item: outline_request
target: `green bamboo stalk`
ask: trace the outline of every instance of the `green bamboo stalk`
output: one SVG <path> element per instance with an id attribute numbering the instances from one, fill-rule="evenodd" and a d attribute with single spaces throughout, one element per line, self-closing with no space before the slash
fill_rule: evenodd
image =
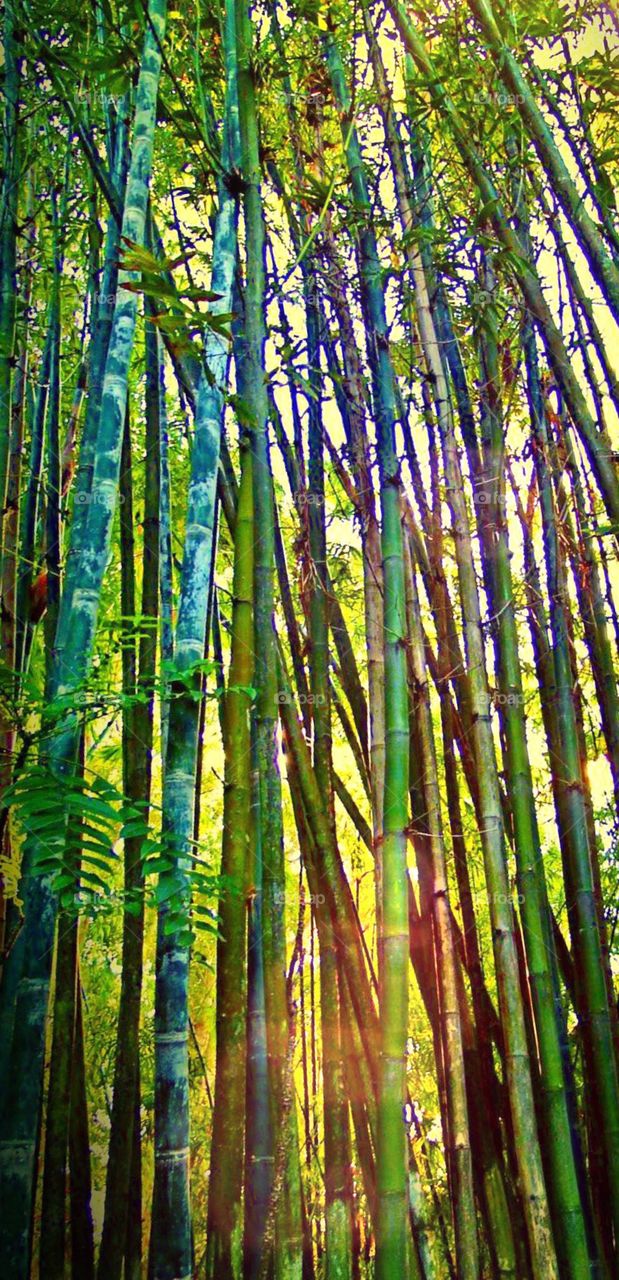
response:
<path id="1" fill-rule="evenodd" d="M 394 374 L 390 358 L 382 281 L 363 162 L 351 114 L 350 100 L 336 43 L 330 29 L 321 37 L 339 114 L 353 198 L 360 221 L 358 236 L 361 278 L 368 333 L 381 477 L 382 550 L 384 593 L 385 725 L 385 791 L 384 795 L 381 1006 L 381 1082 L 379 1091 L 377 1169 L 378 1198 L 376 1272 L 378 1280 L 396 1273 L 405 1278 L 408 1273 L 407 1170 L 405 1135 L 401 1118 L 405 1094 L 405 1050 L 407 1035 L 408 981 L 408 927 L 406 871 L 408 804 L 408 714 L 404 642 L 406 629 L 402 531 L 398 495 L 399 480 L 395 440 L 396 407 Z"/>
<path id="2" fill-rule="evenodd" d="M 53 1029 L 49 1086 L 45 1120 L 45 1144 L 39 1258 L 39 1271 L 44 1280 L 63 1280 L 65 1272 L 65 1200 L 66 1196 L 76 1001 L 78 919 L 68 911 L 61 911 L 59 915 L 55 981 Z"/>
<path id="3" fill-rule="evenodd" d="M 13 672 L 14 690 L 20 689 L 17 662 L 17 592 L 24 441 L 27 429 L 32 423 L 32 393 L 29 372 L 30 346 L 26 327 L 16 360 L 15 376 L 11 399 L 11 418 L 2 560 L 0 566 L 0 595 L 1 599 L 0 648 L 6 672 Z M 15 735 L 10 713 L 0 712 L 0 793 L 10 784 L 13 767 Z M 15 921 L 15 905 L 7 902 L 3 877 L 0 877 L 0 949 L 10 954 L 11 915 Z M 15 971 L 9 978 L 9 990 L 4 990 L 5 964 L 0 968 L 0 1027 L 8 1032 L 13 1010 L 13 996 L 15 989 Z M 23 306 L 26 317 L 30 317 L 35 239 L 34 218 L 28 239 L 29 260 L 23 284 Z M 6 829 L 0 839 L 0 847 L 10 866 L 12 859 L 11 833 Z M 28 187 L 28 213 L 33 217 L 33 186 L 31 181 Z M 9 960 L 9 969 L 14 968 L 16 963 Z M 0 1061 L 4 1062 L 6 1047 Z"/>
<path id="4" fill-rule="evenodd" d="M 603 1128 L 601 1139 L 606 1156 L 611 1202 L 610 1208 L 616 1234 L 619 1230 L 619 1166 L 618 1147 L 619 1119 L 619 1088 L 591 865 L 591 850 L 580 759 L 566 616 L 566 587 L 558 545 L 558 535 L 547 455 L 548 441 L 534 337 L 526 331 L 524 336 L 528 393 L 533 434 L 538 444 L 535 455 L 543 522 L 544 549 L 550 602 L 550 617 L 558 726 L 558 746 L 561 775 L 566 784 L 564 800 L 565 873 L 571 931 L 578 976 L 579 1010 L 587 1024 L 584 1030 L 589 1046 L 591 1066 Z"/>
<path id="5" fill-rule="evenodd" d="M 450 630 L 451 604 L 442 564 L 444 539 L 441 512 L 440 480 L 437 452 L 432 446 L 430 458 L 432 482 L 432 523 L 428 538 L 428 552 L 432 569 L 432 577 L 440 588 L 433 593 L 432 604 L 437 634 L 437 652 L 435 682 L 440 703 L 447 802 L 458 891 L 463 923 L 463 960 L 469 976 L 478 1042 L 483 1086 L 487 1096 L 493 1098 L 491 1125 L 497 1149 L 501 1149 L 501 1136 L 494 1079 L 492 1039 L 498 1040 L 499 1055 L 503 1058 L 503 1048 L 496 1016 L 487 997 L 462 821 L 459 785 L 455 747 L 459 746 L 477 818 L 480 822 L 479 797 L 474 774 L 467 766 L 467 757 L 462 749 L 467 727 L 458 731 L 458 715 L 449 693 L 448 680 L 458 666 L 459 659 L 454 649 Z M 469 696 L 467 683 L 466 698 L 460 697 L 460 705 L 468 709 Z M 470 714 L 464 724 L 470 724 Z"/>
<path id="6" fill-rule="evenodd" d="M 15 657 L 16 672 L 21 676 L 27 667 L 32 627 L 29 614 L 29 590 L 33 577 L 40 500 L 44 434 L 51 352 L 53 340 L 53 328 L 49 323 L 40 361 L 30 435 L 27 469 L 28 478 L 20 512 L 19 555 L 17 570 L 15 609 L 16 618 Z M 50 308 L 47 315 L 51 319 Z"/>
<path id="7" fill-rule="evenodd" d="M 31 350 L 26 328 L 16 360 L 14 385 L 11 398 L 11 425 L 1 572 L 2 620 L 2 646 L 3 658 L 8 668 L 15 671 L 15 681 L 18 688 L 18 597 L 20 537 L 23 515 L 22 494 L 23 457 L 26 432 L 32 425 L 32 391 L 30 375 Z M 34 187 L 31 179 L 28 185 L 28 212 L 32 220 L 27 246 L 29 260 L 22 288 L 22 303 L 25 316 L 29 318 L 31 311 L 36 233 L 33 214 L 34 200 Z M 7 726 L 9 730 L 5 759 L 11 759 L 11 726 Z M 5 777 L 5 765 L 0 768 L 0 776 Z"/>
<path id="8" fill-rule="evenodd" d="M 231 1280 L 241 1274 L 243 1164 L 239 1159 L 238 1146 L 244 1123 L 245 1103 L 246 909 L 246 892 L 250 830 L 251 777 L 250 758 L 250 705 L 253 674 L 253 547 L 254 541 L 252 455 L 248 438 L 241 439 L 241 477 L 236 511 L 231 656 L 224 712 L 225 770 L 221 872 L 227 887 L 220 898 L 217 958 L 216 1022 L 217 1039 L 215 1087 L 208 1205 L 206 1275 Z"/>
<path id="9" fill-rule="evenodd" d="M 561 522 L 565 536 L 597 696 L 600 707 L 603 731 L 613 782 L 615 803 L 619 805 L 619 696 L 608 629 L 598 561 L 588 529 L 582 485 L 569 429 L 566 423 L 561 422 L 559 443 L 565 450 L 576 520 L 572 520 L 565 473 L 560 473 L 555 447 L 553 451 L 553 477 L 556 486 Z"/>
<path id="10" fill-rule="evenodd" d="M 325 878 L 318 872 L 317 861 L 308 848 L 311 837 L 303 807 L 293 752 L 288 758 L 288 773 L 299 840 L 313 903 L 320 950 L 320 996 L 324 1122 L 325 1176 L 325 1274 L 337 1280 L 352 1275 L 352 1252 L 350 1162 L 347 1101 L 343 1071 L 341 982 L 336 943 L 336 931 L 328 909 Z"/>
<path id="11" fill-rule="evenodd" d="M 482 446 L 484 461 L 477 490 L 487 501 L 478 505 L 478 524 L 487 570 L 488 603 L 493 619 L 496 657 L 507 785 L 513 816 L 514 838 L 528 972 L 537 1035 L 551 1204 L 555 1215 L 557 1249 L 566 1275 L 583 1278 L 590 1275 L 588 1244 L 572 1143 L 561 1048 L 553 991 L 553 948 L 547 892 L 526 733 L 523 689 L 508 536 L 503 510 L 503 444 L 495 315 L 489 302 L 480 331 L 482 365 Z M 485 296 L 492 298 L 491 287 Z"/>
<path id="12" fill-rule="evenodd" d="M 510 1201 L 510 1192 L 502 1160 L 491 1128 L 486 1122 L 486 1105 L 478 1046 L 464 988 L 462 969 L 457 972 L 458 992 L 465 1064 L 467 1096 L 471 1130 L 471 1140 L 474 1158 L 474 1171 L 478 1187 L 478 1193 L 485 1220 L 488 1246 L 494 1273 L 498 1280 L 517 1280 L 518 1268 L 525 1269 L 526 1263 L 517 1248 L 516 1228 L 512 1221 L 513 1211 Z"/>
<path id="13" fill-rule="evenodd" d="M 285 939 L 283 925 L 285 900 L 280 779 L 275 756 L 277 713 L 277 665 L 273 622 L 274 536 L 273 499 L 267 436 L 268 401 L 265 382 L 265 238 L 261 191 L 261 177 L 256 94 L 252 56 L 252 27 L 245 0 L 237 0 L 236 14 L 239 90 L 239 108 L 246 258 L 245 322 L 246 363 L 245 376 L 246 396 L 252 417 L 253 439 L 254 518 L 260 534 L 255 553 L 254 628 L 257 750 L 260 786 L 260 810 L 263 877 L 263 939 L 266 1009 L 273 1129 L 277 1141 L 284 1141 L 282 1123 L 291 1127 L 283 1148 L 286 1167 L 282 1193 L 274 1210 L 274 1266 L 276 1276 L 290 1277 L 300 1274 L 302 1249 L 300 1206 L 292 1190 L 298 1177 L 298 1148 L 291 1131 L 296 1130 L 296 1109 L 284 1107 L 284 1079 L 290 1034 L 285 985 Z"/>
<path id="14" fill-rule="evenodd" d="M 326 575 L 326 584 L 329 601 L 329 619 L 332 635 L 340 665 L 339 670 L 340 680 L 350 707 L 354 724 L 354 731 L 345 713 L 346 720 L 345 729 L 355 755 L 361 761 L 360 768 L 365 783 L 369 769 L 367 736 L 368 710 L 355 653 L 347 624 L 327 568 Z M 281 416 L 272 393 L 269 397 L 277 442 L 281 450 L 294 503 L 303 517 L 310 505 L 305 486 L 302 444 L 297 441 L 293 451 L 283 429 Z M 296 394 L 294 383 L 291 389 L 294 405 Z M 293 664 L 298 671 L 298 662 L 293 651 Z M 378 549 L 378 566 L 380 570 L 380 553 Z M 339 716 L 342 708 L 336 704 Z M 326 337 L 322 331 L 321 341 Z"/>
<path id="15" fill-rule="evenodd" d="M 248 921 L 247 1088 L 246 1100 L 244 1228 L 244 1280 L 258 1280 L 262 1260 L 264 1234 L 271 1195 L 273 1174 L 273 1139 L 270 1113 L 268 1055 L 265 1004 L 262 922 L 262 864 L 259 775 L 255 726 L 252 716 L 251 737 L 251 801 L 250 864 L 247 869 Z"/>
<path id="16" fill-rule="evenodd" d="M 426 271 L 432 272 L 431 246 L 427 243 L 425 255 L 416 246 L 412 237 L 413 217 L 409 194 L 410 186 L 405 158 L 394 114 L 391 109 L 390 98 L 379 49 L 368 22 L 368 35 L 394 179 L 400 215 L 406 235 L 406 251 L 412 271 L 422 347 L 434 391 L 438 420 L 444 422 L 449 409 L 446 373 L 436 332 L 426 275 Z M 443 669 L 452 675 L 462 667 L 457 639 L 453 627 L 453 620 L 445 609 L 449 602 L 445 581 L 434 569 L 432 595 L 441 638 L 440 652 L 444 654 Z M 428 537 L 434 564 L 440 547 L 441 531 L 436 519 L 432 528 L 428 525 Z M 486 1019 L 482 1015 L 479 988 L 473 969 L 473 991 L 479 1018 L 480 1034 L 485 1035 Z M 487 1043 L 484 1039 L 484 1060 L 489 1085 L 492 1073 Z M 443 646 L 449 644 L 450 634 L 446 625 L 449 617 L 453 636 L 451 647 L 454 656 L 449 656 Z M 469 1253 L 468 1243 L 463 1239 L 461 1253 L 466 1257 Z M 432 216 L 427 208 L 428 193 L 423 196 L 426 203 L 426 222 Z M 468 716 L 469 695 L 467 690 L 464 706 Z M 442 692 L 441 703 L 445 715 L 445 698 Z M 437 324 L 442 313 L 439 308 L 436 319 Z M 469 1199 L 472 1194 L 472 1187 L 469 1183 Z"/>
<path id="17" fill-rule="evenodd" d="M 53 1024 L 49 1082 L 45 1116 L 45 1133 L 39 1252 L 39 1271 L 48 1280 L 62 1280 L 65 1274 L 66 1250 L 66 1201 L 68 1177 L 70 1168 L 73 1116 L 74 1072 L 76 1053 L 83 1052 L 83 1044 L 77 1044 L 77 1025 L 78 999 L 82 998 L 78 987 L 79 965 L 79 922 L 75 902 L 59 912 L 55 962 L 55 982 L 53 1006 Z M 74 868 L 76 891 L 79 885 L 79 855 L 72 850 L 71 861 Z M 82 734 L 79 751 L 79 767 L 83 773 L 85 742 Z"/>
<path id="18" fill-rule="evenodd" d="M 431 904 L 445 1074 L 456 1249 L 459 1271 L 463 1279 L 476 1276 L 479 1264 L 477 1234 L 461 1022 L 457 988 L 456 961 L 450 909 L 436 756 L 417 589 L 409 553 L 405 558 L 410 671 L 414 682 L 413 714 L 416 718 L 420 752 L 420 767 L 425 806 L 424 821 L 429 831 L 428 843 L 431 866 Z"/>
<path id="19" fill-rule="evenodd" d="M 516 1151 L 525 1197 L 529 1240 L 533 1256 L 535 1274 L 554 1274 L 554 1254 L 531 1090 L 531 1082 L 518 977 L 505 854 L 500 794 L 489 715 L 489 704 L 478 593 L 450 403 L 422 266 L 414 270 L 414 283 L 419 299 L 417 310 L 426 356 L 433 379 L 437 415 L 452 517 L 473 713 L 473 740 L 483 818 L 482 837 L 502 1017 L 504 1028 L 510 1104 L 516 1139 Z M 421 57 L 418 37 L 397 9 L 397 17 L 413 56 Z"/>
<path id="20" fill-rule="evenodd" d="M 142 1155 L 140 1071 L 138 1066 L 138 1078 L 134 1104 L 132 1156 L 125 1248 L 124 1272 L 125 1280 L 142 1280 L 143 1225 L 142 1220 L 143 1207 L 142 1196 Z"/>
<path id="21" fill-rule="evenodd" d="M 509 1130 L 509 1112 L 505 1113 L 505 1101 L 497 1081 L 493 1060 L 493 1040 L 503 1063 L 504 1049 L 500 1027 L 485 985 L 460 810 L 459 788 L 454 750 L 458 717 L 450 697 L 448 683 L 461 661 L 455 657 L 447 621 L 449 598 L 441 564 L 443 539 L 440 482 L 436 450 L 432 447 L 430 458 L 432 482 L 432 523 L 428 530 L 428 546 L 432 569 L 431 579 L 440 588 L 432 593 L 439 657 L 433 658 L 426 639 L 425 646 L 440 702 L 448 809 L 463 926 L 462 936 L 453 921 L 460 962 L 466 969 L 470 980 L 475 1021 L 476 1044 L 471 1040 L 472 1030 L 466 1007 L 461 1003 L 472 1141 L 474 1145 L 474 1167 L 488 1228 L 489 1242 L 499 1274 L 513 1275 L 518 1265 L 522 1265 L 524 1222 L 518 1214 L 502 1164 L 503 1133 L 501 1115 Z M 483 825 L 475 774 L 468 766 L 468 754 L 462 751 L 467 739 L 460 728 L 458 741 L 478 822 Z M 420 984 L 423 977 L 413 949 L 414 931 L 411 926 L 411 956 Z M 486 1099 L 487 1123 L 477 1123 L 482 1098 Z M 428 1011 L 430 1006 L 428 993 L 424 998 Z M 505 1204 L 514 1226 L 505 1216 Z M 468 704 L 468 696 L 461 701 Z"/>
<path id="22" fill-rule="evenodd" d="M 169 441 L 165 395 L 165 362 L 162 354 L 160 366 L 160 385 L 159 408 L 160 438 L 159 450 L 160 454 L 159 564 L 160 568 L 160 647 L 162 663 L 172 663 L 174 648 L 173 629 L 174 592 L 172 546 L 172 518 L 169 455 Z M 166 696 L 161 699 L 160 719 L 161 723 L 161 757 L 165 759 L 167 751 L 169 716 L 169 702 Z"/>
<path id="23" fill-rule="evenodd" d="M 348 912 L 352 902 L 343 870 L 334 856 L 334 831 L 328 805 L 321 801 L 317 778 L 310 764 L 308 750 L 300 733 L 289 688 L 282 667 L 279 701 L 289 747 L 287 751 L 288 773 L 303 858 L 315 902 L 330 901 L 330 912 Z M 353 916 L 349 916 L 350 922 L 335 914 L 333 927 L 329 915 L 324 914 L 319 923 L 319 936 L 321 944 L 321 987 L 323 983 L 322 955 L 332 953 L 332 929 L 337 940 L 337 979 L 340 1008 L 349 979 L 356 994 L 355 1013 L 367 1034 L 370 993 L 368 989 L 359 1004 L 360 982 L 349 975 L 360 970 L 350 968 L 353 948 L 358 948 L 358 925 Z M 325 983 L 322 1016 L 325 1065 L 322 1070 L 332 1072 L 337 1084 L 336 1068 L 341 1052 L 333 1053 L 339 1034 L 332 1021 L 337 1011 L 337 1002 L 332 1005 L 332 985 Z M 362 1162 L 367 1160 L 367 1124 L 358 1108 L 363 1105 L 360 1097 L 358 1105 L 350 1098 Z M 362 1047 L 372 1065 L 363 1070 L 364 1079 L 374 1095 L 376 1065 L 374 1037 Z M 330 1102 L 325 1102 L 325 1139 L 327 1146 L 334 1140 L 327 1127 L 335 1124 L 330 1112 Z M 278 568 L 282 593 L 287 586 L 285 565 L 279 557 Z M 364 1163 L 364 1183 L 374 1186 L 374 1178 L 369 1166 Z M 350 1044 L 351 1027 L 342 1026 L 343 1043 Z M 327 1160 L 327 1187 L 329 1191 L 329 1169 L 331 1161 Z M 342 899 L 339 883 L 346 889 L 346 897 Z M 367 840 L 370 850 L 373 844 L 368 828 Z M 324 1080 L 329 1100 L 331 1084 Z M 362 973 L 364 961 L 358 952 Z"/>
<path id="24" fill-rule="evenodd" d="M 483 817 L 482 838 L 490 911 L 493 926 L 495 962 L 506 1051 L 506 1062 L 511 1111 L 516 1141 L 516 1155 L 525 1195 L 525 1209 L 535 1275 L 554 1274 L 553 1249 L 536 1128 L 522 1006 L 518 981 L 511 903 L 505 858 L 504 837 L 500 796 L 489 714 L 489 697 L 485 671 L 480 612 L 459 461 L 453 432 L 446 421 L 442 425 L 444 462 L 455 538 L 470 684 L 473 704 L 474 752 L 478 775 L 480 804 Z"/>
<path id="25" fill-rule="evenodd" d="M 569 866 L 569 850 L 565 839 L 570 825 L 566 804 L 567 799 L 561 763 L 561 746 L 552 651 L 548 637 L 548 625 L 538 564 L 534 548 L 531 526 L 532 514 L 531 497 L 526 511 L 512 477 L 512 485 L 524 548 L 525 588 L 530 633 L 550 768 L 556 823 L 565 867 Z M 609 1196 L 607 1169 L 602 1147 L 602 1125 L 596 1093 L 590 1089 L 585 1094 L 588 1135 L 589 1184 L 594 1210 L 600 1202 L 607 1203 Z M 555 919 L 553 923 L 553 936 L 561 973 L 572 1007 L 578 1012 L 574 965 L 568 948 Z M 590 1058 L 587 1052 L 586 1022 L 582 1022 L 581 1031 L 587 1072 L 590 1068 Z M 572 1120 L 574 1150 L 580 1149 L 580 1138 L 576 1121 Z M 604 1219 L 599 1236 L 608 1238 L 609 1223 Z M 583 1198 L 587 1195 L 584 1173 L 581 1168 Z M 569 892 L 568 915 L 572 909 L 573 894 Z M 568 873 L 565 887 L 570 890 L 571 880 Z M 584 774 L 581 781 L 586 792 L 587 780 Z M 538 493 L 535 486 L 531 493 Z"/>
<path id="26" fill-rule="evenodd" d="M 58 207 L 57 193 L 53 191 L 51 195 L 53 272 L 50 303 L 52 308 L 50 320 L 53 336 L 50 360 L 50 373 L 47 402 L 46 435 L 46 464 L 45 553 L 46 579 L 46 609 L 44 621 L 48 688 L 54 659 L 53 645 L 56 632 L 61 586 L 61 463 L 60 440 L 61 378 L 61 356 L 60 347 L 62 330 L 61 287 L 63 264 L 63 251 L 59 218 L 66 212 L 66 197 L 61 211 Z"/>
<path id="27" fill-rule="evenodd" d="M 93 1219 L 91 1202 L 92 1186 L 84 1053 L 83 1014 L 83 998 L 78 970 L 77 981 L 76 1010 L 71 1083 L 71 1104 L 69 1138 L 70 1203 L 71 1225 L 71 1258 L 72 1280 L 94 1280 L 95 1274 Z"/>
<path id="28" fill-rule="evenodd" d="M 382 909 L 382 831 L 384 796 L 385 732 L 384 683 L 384 658 L 382 640 L 382 570 L 379 528 L 376 513 L 371 469 L 369 461 L 366 414 L 367 400 L 360 355 L 357 344 L 342 271 L 332 233 L 327 226 L 323 235 L 329 263 L 328 286 L 330 300 L 337 316 L 342 354 L 341 385 L 339 378 L 335 385 L 341 387 L 345 403 L 344 425 L 348 425 L 348 434 L 351 450 L 351 464 L 359 506 L 358 510 L 363 558 L 365 633 L 367 655 L 370 769 L 373 832 L 374 836 L 377 927 L 380 937 Z"/>
<path id="29" fill-rule="evenodd" d="M 373 1001 L 372 988 L 366 965 L 366 954 L 362 940 L 358 918 L 347 878 L 321 800 L 306 741 L 302 734 L 281 652 L 278 665 L 280 714 L 290 748 L 294 755 L 304 807 L 313 837 L 321 873 L 324 868 L 324 881 L 327 886 L 331 913 L 337 921 L 340 954 L 345 970 L 368 1065 L 375 1087 L 378 1075 L 377 1061 L 378 1051 L 378 1023 Z"/>
<path id="30" fill-rule="evenodd" d="M 310 594 L 310 670 L 312 702 L 314 768 L 323 803 L 335 836 L 335 820 L 329 668 L 329 599 L 327 581 L 327 557 L 320 350 L 320 316 L 317 301 L 318 275 L 310 254 L 303 261 L 304 292 L 307 332 L 308 381 L 312 390 L 308 406 L 308 446 L 309 547 L 312 566 Z M 325 1240 L 325 1274 L 329 1280 L 345 1280 L 352 1275 L 352 1185 L 348 1105 L 343 1072 L 343 1022 L 334 931 L 328 911 L 317 913 L 320 951 L 321 1012 L 324 1106 L 326 1217 Z M 303 230 L 309 234 L 310 228 L 307 221 Z M 320 155 L 320 137 L 316 146 Z"/>
<path id="31" fill-rule="evenodd" d="M 10 0 L 5 5 L 3 39 L 4 61 L 4 84 L 2 213 L 0 217 L 0 552 L 3 546 L 1 528 L 4 519 L 8 477 L 8 468 L 11 422 L 11 402 L 16 330 L 17 298 L 16 278 L 17 262 L 16 250 L 20 170 L 19 94 L 21 71 L 21 29 L 17 5 Z"/>
<path id="32" fill-rule="evenodd" d="M 445 1067 L 448 1123 L 455 1218 L 456 1252 L 463 1277 L 475 1275 L 478 1267 L 477 1237 L 472 1168 L 469 1141 L 461 1031 L 456 986 L 456 973 L 447 888 L 442 826 L 438 793 L 434 740 L 429 709 L 424 648 L 419 619 L 419 603 L 409 554 L 405 559 L 408 625 L 411 668 L 416 690 L 419 742 L 422 760 L 425 821 L 430 826 L 429 850 L 432 880 L 431 900 L 442 1012 L 442 1039 Z M 403 150 L 390 106 L 390 96 L 379 47 L 366 15 L 366 27 L 389 153 L 405 231 L 409 233 L 408 245 L 413 245 L 410 235 L 412 220 L 407 189 L 408 184 Z M 411 255 L 414 268 L 423 273 L 422 260 Z M 423 290 L 417 289 L 417 299 L 424 298 Z M 436 368 L 431 364 L 432 375 L 436 377 Z M 422 324 L 422 335 L 428 340 Z"/>

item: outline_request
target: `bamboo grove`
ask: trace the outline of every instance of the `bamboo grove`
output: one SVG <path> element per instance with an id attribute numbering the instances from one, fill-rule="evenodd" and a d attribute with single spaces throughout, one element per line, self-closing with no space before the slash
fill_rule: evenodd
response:
<path id="1" fill-rule="evenodd" d="M 21 1280 L 610 1280 L 619 1274 L 619 574 L 619 210 L 619 13 L 614 0 L 347 0 L 198 0 L 176 7 L 164 0 L 4 0 L 0 244 L 0 1277 Z"/>

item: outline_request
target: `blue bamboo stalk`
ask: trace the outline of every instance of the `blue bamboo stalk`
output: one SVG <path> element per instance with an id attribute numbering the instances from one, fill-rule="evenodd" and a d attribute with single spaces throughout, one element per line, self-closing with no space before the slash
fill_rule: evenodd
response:
<path id="1" fill-rule="evenodd" d="M 197 392 L 184 552 L 178 616 L 174 640 L 174 669 L 170 683 L 170 701 L 163 789 L 163 829 L 170 869 L 161 876 L 156 966 L 155 1015 L 155 1175 L 153 1199 L 152 1273 L 155 1280 L 181 1280 L 192 1275 L 192 1241 L 189 1174 L 188 986 L 189 972 L 188 921 L 190 905 L 190 878 L 200 699 L 193 696 L 199 688 L 212 572 L 213 533 L 227 362 L 227 340 L 218 331 L 209 329 L 205 343 L 204 364 Z M 219 205 L 214 228 L 211 290 L 220 296 L 212 311 L 230 312 L 236 255 L 237 203 L 223 175 L 218 184 Z M 234 159 L 231 142 L 237 134 L 236 66 L 233 41 L 226 39 L 226 124 L 223 152 L 224 171 Z M 232 21 L 228 4 L 226 31 Z"/>
<path id="2" fill-rule="evenodd" d="M 37 873 L 37 864 L 47 852 L 33 841 L 21 892 L 24 903 L 24 965 L 16 996 L 14 1027 L 9 1059 L 8 1086 L 0 1124 L 0 1198 L 4 1206 L 0 1234 L 0 1273 L 24 1280 L 29 1273 L 31 1229 L 42 1096 L 44 1042 L 57 907 L 51 876 Z M 75 586 L 61 601 L 50 682 L 50 695 L 74 698 L 79 692 L 90 668 L 101 588 L 111 548 L 128 377 L 136 323 L 137 294 L 121 286 L 137 281 L 137 273 L 120 270 L 103 382 L 100 420 L 89 501 L 79 537 Z M 153 151 L 162 41 L 165 29 L 166 0 L 151 0 L 137 91 L 130 166 L 122 219 L 122 236 L 135 243 L 143 244 Z M 75 769 L 79 719 L 75 709 L 56 722 L 45 749 L 51 770 L 63 774 Z"/>

